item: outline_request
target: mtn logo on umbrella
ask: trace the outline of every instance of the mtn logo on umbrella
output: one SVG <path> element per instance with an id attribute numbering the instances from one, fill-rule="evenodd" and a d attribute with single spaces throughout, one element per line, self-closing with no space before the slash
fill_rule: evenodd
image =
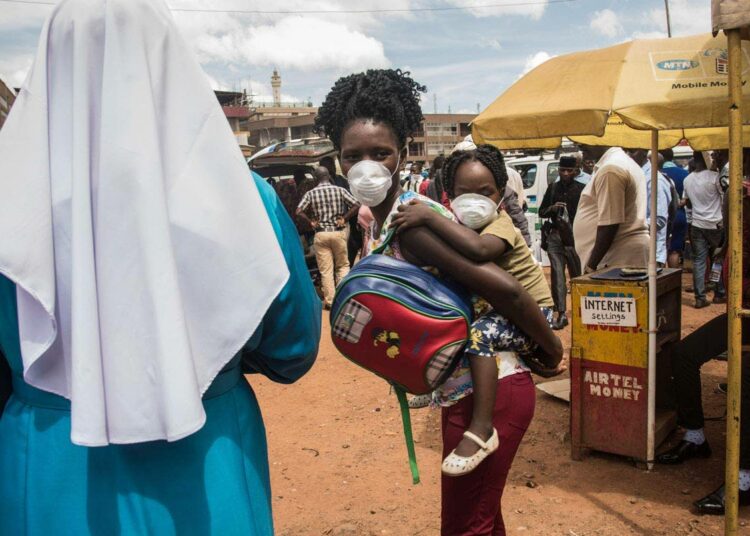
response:
<path id="1" fill-rule="evenodd" d="M 700 65 L 698 61 L 683 59 L 671 59 L 656 63 L 657 68 L 668 71 L 683 71 L 690 70 L 696 68 Z"/>

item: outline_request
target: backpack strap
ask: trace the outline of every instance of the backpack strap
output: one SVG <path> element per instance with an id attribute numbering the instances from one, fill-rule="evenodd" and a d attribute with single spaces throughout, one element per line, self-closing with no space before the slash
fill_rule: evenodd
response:
<path id="1" fill-rule="evenodd" d="M 400 386 L 393 384 L 399 403 L 401 411 L 404 433 L 409 460 L 410 468 L 412 474 L 413 484 L 418 484 L 420 480 L 415 451 L 408 402 L 406 397 L 406 393 Z"/>

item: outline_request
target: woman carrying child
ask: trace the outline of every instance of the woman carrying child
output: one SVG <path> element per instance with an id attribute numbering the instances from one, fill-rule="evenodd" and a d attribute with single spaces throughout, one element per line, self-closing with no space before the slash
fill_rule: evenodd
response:
<path id="1" fill-rule="evenodd" d="M 326 98 L 316 120 L 317 127 L 328 135 L 338 150 L 342 171 L 347 175 L 353 195 L 364 205 L 370 207 L 373 217 L 370 252 L 393 256 L 419 266 L 430 266 L 446 277 L 450 277 L 486 301 L 500 315 L 536 343 L 536 355 L 547 370 L 555 370 L 562 357 L 562 345 L 551 330 L 535 299 L 519 282 L 495 263 L 474 261 L 427 225 L 411 226 L 402 221 L 400 233 L 396 234 L 394 220 L 400 214 L 398 209 L 415 199 L 446 220 L 454 220 L 453 215 L 442 205 L 412 192 L 402 193 L 397 171 L 407 156 L 406 145 L 409 137 L 418 130 L 423 119 L 419 103 L 420 95 L 425 89 L 400 70 L 371 70 L 339 79 Z M 516 373 L 502 377 L 480 378 L 494 389 L 490 431 L 474 435 L 486 456 L 477 470 L 459 478 L 444 476 L 442 480 L 442 535 L 505 534 L 500 508 L 500 500 L 509 468 L 519 444 L 533 416 L 534 404 L 534 386 L 528 371 L 519 364 Z M 462 397 L 460 402 L 443 410 L 443 441 L 445 455 L 456 449 L 471 419 L 475 394 Z M 493 430 L 497 431 L 496 442 L 484 440 L 495 435 Z M 457 455 L 472 448 L 465 444 Z"/>

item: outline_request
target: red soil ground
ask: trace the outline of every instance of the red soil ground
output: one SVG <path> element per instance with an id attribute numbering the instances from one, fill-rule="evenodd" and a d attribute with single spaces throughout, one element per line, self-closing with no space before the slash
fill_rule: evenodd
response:
<path id="1" fill-rule="evenodd" d="M 439 535 L 439 489 L 441 450 L 439 411 L 423 410 L 411 412 L 422 484 L 411 484 L 397 401 L 384 381 L 346 361 L 333 347 L 326 317 L 318 361 L 310 373 L 293 386 L 282 386 L 257 377 L 249 378 L 260 400 L 267 428 L 276 532 L 281 536 L 315 535 L 350 536 L 405 535 Z M 715 455 L 707 460 L 692 460 L 681 466 L 658 466 L 649 473 L 616 456 L 594 453 L 580 463 L 570 460 L 569 406 L 538 391 L 535 417 L 511 469 L 502 504 L 508 534 L 580 536 L 605 535 L 722 535 L 724 518 L 695 515 L 690 509 L 692 502 L 715 488 L 723 477 L 726 396 L 716 391 L 717 382 L 724 381 L 727 363 L 714 360 L 703 367 L 703 397 L 706 416 L 719 418 L 707 422 L 706 431 Z M 723 310 L 721 305 L 695 311 L 691 294 L 683 293 L 683 336 Z M 750 535 L 750 507 L 741 511 L 742 532 Z M 570 327 L 559 333 L 567 349 L 570 345 Z M 662 449 L 679 439 L 674 433 Z M 684 275 L 683 285 L 689 284 L 689 275 Z"/>

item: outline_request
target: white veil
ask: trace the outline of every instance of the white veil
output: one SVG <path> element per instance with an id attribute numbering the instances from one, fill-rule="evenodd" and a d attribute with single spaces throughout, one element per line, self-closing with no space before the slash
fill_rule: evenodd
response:
<path id="1" fill-rule="evenodd" d="M 86 446 L 179 439 L 200 429 L 206 420 L 201 397 L 221 369 L 250 337 L 288 277 L 288 269 L 259 195 L 221 109 L 196 59 L 177 31 L 163 0 L 62 0 L 44 27 L 34 65 L 0 135 L 0 272 L 15 282 L 25 382 L 72 400 L 72 442 Z"/>

